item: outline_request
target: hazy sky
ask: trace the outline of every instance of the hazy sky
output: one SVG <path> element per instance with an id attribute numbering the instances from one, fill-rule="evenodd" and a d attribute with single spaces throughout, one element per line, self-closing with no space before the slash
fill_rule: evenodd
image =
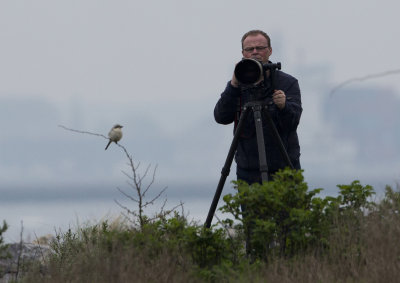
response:
<path id="1" fill-rule="evenodd" d="M 36 220 L 24 220 L 27 226 L 45 222 L 48 227 L 57 223 L 39 216 L 43 213 L 35 204 L 46 199 L 77 199 L 83 194 L 90 201 L 109 194 L 106 190 L 125 185 L 126 179 L 120 170 L 127 170 L 125 155 L 115 146 L 104 152 L 106 141 L 102 138 L 65 131 L 57 125 L 106 135 L 114 123 L 124 124 L 124 137 L 121 142 L 142 166 L 158 164 L 157 186 L 169 186 L 171 199 L 202 195 L 206 203 L 211 201 L 232 136 L 232 127 L 217 125 L 213 118 L 213 108 L 226 83 L 230 79 L 234 66 L 241 58 L 240 37 L 250 29 L 262 29 L 271 35 L 273 52 L 271 60 L 282 62 L 282 70 L 298 78 L 302 92 L 304 110 L 299 132 L 302 149 L 302 163 L 307 181 L 315 187 L 357 179 L 374 182 L 382 186 L 400 179 L 398 156 L 400 151 L 390 152 L 387 162 L 362 159 L 356 137 L 341 134 L 324 115 L 330 105 L 353 105 L 354 116 L 370 117 L 357 101 L 341 95 L 347 90 L 373 89 L 381 94 L 379 110 L 386 107 L 386 101 L 396 106 L 400 98 L 400 80 L 397 74 L 347 85 L 329 97 L 330 91 L 337 85 L 351 78 L 400 69 L 398 54 L 400 48 L 398 11 L 400 7 L 399 1 L 340 0 L 327 2 L 316 0 L 294 1 L 208 1 L 103 1 L 99 0 L 59 1 L 0 1 L 0 127 L 0 200 L 3 204 L 0 219 L 10 219 L 15 230 L 20 225 L 14 221 L 32 218 Z M 29 201 L 29 212 L 11 216 L 10 207 L 28 207 L 22 201 Z M 378 151 L 385 145 L 373 135 L 368 138 L 373 149 Z M 383 123 L 386 133 L 398 132 L 398 123 Z M 389 120 L 399 121 L 399 114 L 389 107 Z M 76 216 L 83 216 L 88 211 L 75 208 Z M 200 193 L 192 188 L 212 184 Z M 65 212 L 64 218 L 73 220 L 74 216 Z M 344 125 L 353 122 L 350 115 L 349 121 L 339 121 Z M 335 117 L 335 109 L 330 109 L 331 117 Z M 395 140 L 391 135 L 386 140 Z"/>

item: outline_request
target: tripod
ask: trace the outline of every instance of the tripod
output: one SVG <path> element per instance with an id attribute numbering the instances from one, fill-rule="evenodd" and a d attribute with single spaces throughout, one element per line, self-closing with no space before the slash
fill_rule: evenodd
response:
<path id="1" fill-rule="evenodd" d="M 244 123 L 250 111 L 253 111 L 256 133 L 260 170 L 262 181 L 268 181 L 268 167 L 265 148 L 263 129 L 263 117 L 265 117 L 273 136 L 279 147 L 279 149 L 283 158 L 289 166 L 293 169 L 293 165 L 292 164 L 275 125 L 268 111 L 268 107 L 266 103 L 262 101 L 255 101 L 253 102 L 249 102 L 245 104 L 235 131 L 234 135 L 226 160 L 221 172 L 221 177 L 218 184 L 206 221 L 204 225 L 206 228 L 210 228 L 212 220 L 224 186 L 226 179 L 230 172 L 230 168 L 238 145 L 240 136 L 243 129 Z"/>

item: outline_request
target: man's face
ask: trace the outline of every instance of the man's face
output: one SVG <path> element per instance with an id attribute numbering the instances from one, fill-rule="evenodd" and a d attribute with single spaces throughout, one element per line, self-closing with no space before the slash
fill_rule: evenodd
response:
<path id="1" fill-rule="evenodd" d="M 268 46 L 268 42 L 266 38 L 262 35 L 260 34 L 256 34 L 258 35 L 250 35 L 246 37 L 243 43 L 243 47 L 242 54 L 244 58 L 249 59 L 249 58 L 253 59 L 267 63 L 272 52 L 272 48 Z"/>

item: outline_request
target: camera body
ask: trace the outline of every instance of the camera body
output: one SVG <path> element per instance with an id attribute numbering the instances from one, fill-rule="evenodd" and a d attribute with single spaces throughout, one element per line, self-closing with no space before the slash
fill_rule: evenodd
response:
<path id="1" fill-rule="evenodd" d="M 264 64 L 261 62 L 254 59 L 242 59 L 236 66 L 234 72 L 236 78 L 241 84 L 246 85 L 252 85 L 256 84 L 264 79 L 265 73 L 268 69 L 269 70 L 273 71 L 277 69 L 280 70 L 281 68 L 281 62 L 275 63 L 268 63 Z"/>

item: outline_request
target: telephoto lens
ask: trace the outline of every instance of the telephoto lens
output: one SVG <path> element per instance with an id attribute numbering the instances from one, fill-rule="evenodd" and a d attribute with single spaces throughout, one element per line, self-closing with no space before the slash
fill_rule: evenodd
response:
<path id="1" fill-rule="evenodd" d="M 242 84 L 248 85 L 253 84 L 254 84 L 262 79 L 263 75 L 263 67 L 262 63 L 256 60 L 252 59 L 242 59 L 236 66 L 234 72 L 235 75 L 237 80 Z"/>

